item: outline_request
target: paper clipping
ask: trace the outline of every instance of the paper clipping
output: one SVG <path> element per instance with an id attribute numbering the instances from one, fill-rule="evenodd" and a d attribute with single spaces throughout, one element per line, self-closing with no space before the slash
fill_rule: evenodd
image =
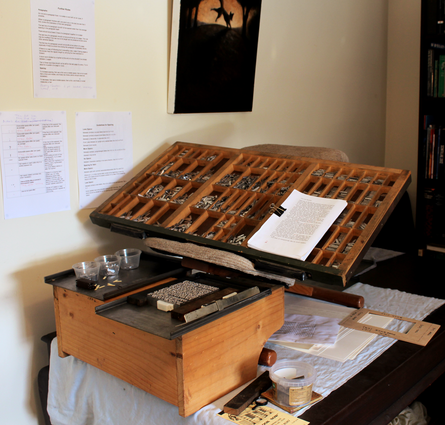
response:
<path id="1" fill-rule="evenodd" d="M 307 195 L 294 190 L 280 206 L 281 216 L 273 213 L 255 234 L 248 240 L 248 247 L 267 252 L 304 261 L 316 245 L 347 205 L 347 201 L 338 199 L 320 198 Z"/>
<path id="2" fill-rule="evenodd" d="M 272 408 L 265 406 L 256 407 L 254 402 L 238 415 L 235 415 L 222 412 L 219 414 L 223 418 L 237 424 L 244 425 L 302 425 L 309 424 L 309 422 L 303 420 Z"/>
<path id="3" fill-rule="evenodd" d="M 66 113 L 62 111 L 30 111 L 26 112 L 0 112 L 1 163 L 2 169 L 4 212 L 5 219 L 25 217 L 55 212 L 70 210 L 70 195 L 68 145 L 66 128 Z"/>
<path id="4" fill-rule="evenodd" d="M 96 72 L 95 37 L 94 0 L 31 0 L 31 24 L 34 94 L 35 98 L 96 98 Z"/>
<path id="5" fill-rule="evenodd" d="M 81 112 L 76 114 L 76 130 L 78 161 L 79 189 L 79 200 L 80 208 L 95 208 L 99 206 L 133 177 L 133 160 L 131 116 L 131 112 Z"/>

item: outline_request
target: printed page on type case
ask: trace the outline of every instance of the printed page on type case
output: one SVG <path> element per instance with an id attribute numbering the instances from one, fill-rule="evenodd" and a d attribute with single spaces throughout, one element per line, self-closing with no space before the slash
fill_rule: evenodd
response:
<path id="1" fill-rule="evenodd" d="M 248 241 L 248 247 L 263 251 L 304 261 L 316 245 L 347 205 L 347 201 L 338 199 L 320 198 L 304 194 L 294 189 L 287 199 L 279 207 L 279 216 L 276 211 Z"/>

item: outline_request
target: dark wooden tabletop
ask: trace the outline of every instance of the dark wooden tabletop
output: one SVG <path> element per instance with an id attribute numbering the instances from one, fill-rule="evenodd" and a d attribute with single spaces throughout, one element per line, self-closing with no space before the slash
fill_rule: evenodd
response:
<path id="1" fill-rule="evenodd" d="M 314 425 L 386 425 L 401 411 L 415 400 L 439 378 L 445 371 L 445 306 L 442 306 L 424 320 L 442 326 L 426 347 L 398 341 L 367 367 L 300 417 Z M 357 281 L 380 287 L 385 287 L 436 298 L 445 298 L 445 277 L 443 272 L 445 261 L 437 258 L 425 258 L 404 254 L 404 255 L 379 263 L 376 268 L 362 275 Z"/>

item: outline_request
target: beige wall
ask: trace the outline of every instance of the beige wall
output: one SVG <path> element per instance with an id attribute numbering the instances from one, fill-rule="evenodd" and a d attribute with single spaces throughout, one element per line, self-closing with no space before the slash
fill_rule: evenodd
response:
<path id="1" fill-rule="evenodd" d="M 415 213 L 417 166 L 418 116 L 420 49 L 420 0 L 389 0 L 388 51 L 387 98 L 387 112 L 385 158 L 385 166 L 412 170 L 413 181 L 408 190 L 413 208 Z"/>
<path id="2" fill-rule="evenodd" d="M 0 354 L 1 374 L 0 398 L 1 402 L 0 423 L 7 425 L 37 424 L 41 414 L 37 402 L 37 372 L 46 362 L 46 351 L 40 336 L 55 329 L 51 287 L 43 283 L 44 276 L 70 268 L 73 263 L 137 242 L 110 234 L 108 230 L 91 225 L 88 217 L 91 210 L 78 210 L 75 113 L 79 111 L 133 111 L 134 168 L 138 171 L 163 149 L 178 140 L 235 147 L 261 143 L 277 143 L 335 147 L 346 151 L 352 162 L 385 165 L 385 135 L 388 5 L 387 0 L 263 0 L 255 92 L 254 109 L 252 113 L 202 114 L 173 116 L 166 113 L 170 1 L 148 0 L 95 0 L 98 99 L 33 99 L 29 0 L 0 1 L 0 111 L 63 110 L 67 112 L 71 190 L 71 211 L 5 221 L 2 204 L 0 208 L 0 277 L 0 332 L 2 339 Z M 397 165 L 392 159 L 396 139 L 387 130 L 391 144 L 386 146 L 387 163 L 394 166 L 412 164 L 411 159 Z M 405 101 L 398 103 L 391 97 L 400 128 L 407 117 L 403 111 Z M 404 9 L 400 0 L 390 7 L 391 15 L 397 17 L 396 8 Z M 395 27 L 390 36 L 396 37 L 399 31 Z"/>

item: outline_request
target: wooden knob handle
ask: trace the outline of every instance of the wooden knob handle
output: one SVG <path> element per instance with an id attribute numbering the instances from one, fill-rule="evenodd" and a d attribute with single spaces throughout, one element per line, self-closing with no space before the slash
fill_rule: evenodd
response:
<path id="1" fill-rule="evenodd" d="M 260 355 L 258 362 L 259 365 L 269 366 L 273 366 L 275 363 L 277 359 L 277 353 L 273 350 L 265 348 L 264 347 Z"/>
<path id="2" fill-rule="evenodd" d="M 285 290 L 289 292 L 295 293 L 313 298 L 335 303 L 349 307 L 360 308 L 364 307 L 364 298 L 361 296 L 344 292 L 338 290 L 334 290 L 312 286 L 301 284 L 295 284 Z"/>

